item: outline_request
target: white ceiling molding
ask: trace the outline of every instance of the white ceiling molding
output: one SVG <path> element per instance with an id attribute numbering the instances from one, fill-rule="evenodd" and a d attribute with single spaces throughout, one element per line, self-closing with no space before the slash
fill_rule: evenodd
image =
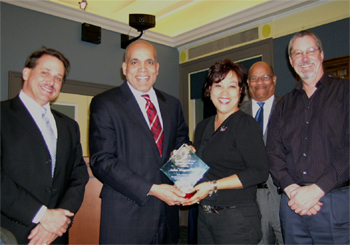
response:
<path id="1" fill-rule="evenodd" d="M 34 0 L 28 1 L 2 0 L 4 2 L 21 7 L 32 10 L 59 17 L 71 20 L 82 23 L 86 22 L 87 23 L 99 26 L 105 29 L 124 34 L 127 34 L 133 36 L 138 36 L 139 32 L 132 28 L 127 24 L 113 20 L 78 9 L 78 4 L 77 9 L 73 9 L 69 7 L 53 2 L 47 1 L 42 1 Z M 147 30 L 143 34 L 142 38 L 150 41 L 163 44 L 169 46 L 174 47 L 173 38 Z"/>
<path id="2" fill-rule="evenodd" d="M 143 39 L 162 44 L 168 46 L 175 47 L 182 50 L 220 38 L 242 30 L 251 28 L 259 24 L 286 16 L 333 1 L 335 0 L 277 0 L 267 2 L 251 9 L 238 13 L 207 25 L 173 37 L 168 36 L 153 32 L 147 29 L 141 39 Z M 77 4 L 77 9 L 74 9 L 54 2 L 39 0 L 23 1 L 7 0 L 2 0 L 3 2 L 25 8 L 55 16 L 83 23 L 84 22 L 99 26 L 105 29 L 133 36 L 139 36 L 138 32 L 127 24 L 106 18 L 84 11 L 79 10 Z"/>
<path id="3" fill-rule="evenodd" d="M 269 22 L 297 13 L 334 1 L 335 0 L 315 0 L 313 1 L 307 0 L 301 1 L 286 1 L 275 3 L 277 5 L 270 5 L 272 2 L 267 3 L 255 8 L 226 18 L 206 26 L 197 29 L 187 33 L 182 34 L 174 38 L 174 42 L 179 51 L 180 51 L 212 41 L 217 39 L 255 27 L 261 24 Z M 195 38 L 196 34 L 201 35 L 201 38 Z M 243 16 L 255 16 L 248 19 Z M 206 35 L 203 33 L 209 33 Z"/>

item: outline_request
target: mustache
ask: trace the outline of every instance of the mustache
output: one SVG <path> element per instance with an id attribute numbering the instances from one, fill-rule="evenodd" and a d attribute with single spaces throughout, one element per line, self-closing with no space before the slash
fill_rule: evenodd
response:
<path id="1" fill-rule="evenodd" d="M 257 86 L 253 87 L 258 89 L 261 88 L 267 88 L 267 86 L 265 85 L 257 85 L 259 86 Z"/>
<path id="2" fill-rule="evenodd" d="M 298 64 L 299 66 L 308 65 L 314 64 L 314 62 L 307 61 L 303 61 Z"/>

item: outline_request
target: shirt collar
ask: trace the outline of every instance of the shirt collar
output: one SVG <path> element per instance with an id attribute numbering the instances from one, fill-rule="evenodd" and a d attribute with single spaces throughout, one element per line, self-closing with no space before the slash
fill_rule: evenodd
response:
<path id="1" fill-rule="evenodd" d="M 265 101 L 263 101 L 261 102 L 265 102 L 265 104 L 270 104 L 268 103 L 272 104 L 275 97 L 275 95 L 273 95 Z M 256 101 L 256 100 L 252 98 L 252 102 L 255 104 L 259 101 Z"/>
<path id="2" fill-rule="evenodd" d="M 26 94 L 21 89 L 19 96 L 21 100 L 26 107 L 29 111 L 34 111 L 32 110 L 40 111 L 41 114 L 41 108 L 42 106 L 40 105 L 34 100 Z M 50 110 L 49 103 L 48 103 L 43 106 L 43 107 L 47 109 L 48 111 Z"/>
<path id="3" fill-rule="evenodd" d="M 156 95 L 153 87 L 151 87 L 149 91 L 146 93 L 140 91 L 135 89 L 135 88 L 131 86 L 129 82 L 127 82 L 128 85 L 131 91 L 135 98 L 141 97 L 144 94 L 148 94 L 150 97 L 152 102 L 152 97 L 153 99 Z"/>
<path id="4" fill-rule="evenodd" d="M 330 82 L 331 82 L 327 74 L 324 71 L 324 73 L 320 80 L 316 83 L 316 87 L 319 88 L 323 85 L 326 89 L 327 88 L 330 86 Z M 295 86 L 295 89 L 300 92 L 301 92 L 305 91 L 303 89 L 303 84 L 300 80 Z"/>
<path id="5" fill-rule="evenodd" d="M 324 73 L 320 80 L 316 85 L 318 87 L 322 84 L 325 88 L 329 88 L 331 81 L 329 78 L 328 73 L 327 75 L 324 71 Z"/>

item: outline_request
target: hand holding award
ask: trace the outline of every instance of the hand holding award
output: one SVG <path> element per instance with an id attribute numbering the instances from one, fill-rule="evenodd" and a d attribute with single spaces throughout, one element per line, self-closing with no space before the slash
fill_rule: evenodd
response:
<path id="1" fill-rule="evenodd" d="M 186 194 L 185 198 L 189 198 L 193 195 L 192 191 L 195 184 L 202 178 L 204 174 L 210 167 L 202 161 L 191 149 L 188 145 L 184 144 L 177 151 L 163 166 L 160 170 L 172 180 L 179 189 Z"/>

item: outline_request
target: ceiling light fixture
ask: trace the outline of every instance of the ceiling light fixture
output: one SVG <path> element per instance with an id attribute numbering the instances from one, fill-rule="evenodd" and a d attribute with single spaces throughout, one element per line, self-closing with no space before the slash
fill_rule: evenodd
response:
<path id="1" fill-rule="evenodd" d="M 156 23 L 156 19 L 154 15 L 144 14 L 129 14 L 129 26 L 135 28 L 139 32 L 141 32 L 140 35 L 130 40 L 129 41 L 129 36 L 124 34 L 121 34 L 121 48 L 125 50 L 127 46 L 134 41 L 135 41 L 140 38 L 143 34 L 145 30 L 155 27 Z"/>
<path id="2" fill-rule="evenodd" d="M 78 2 L 79 6 L 80 9 L 85 11 L 87 7 L 88 4 L 86 0 L 82 0 L 81 2 Z"/>

